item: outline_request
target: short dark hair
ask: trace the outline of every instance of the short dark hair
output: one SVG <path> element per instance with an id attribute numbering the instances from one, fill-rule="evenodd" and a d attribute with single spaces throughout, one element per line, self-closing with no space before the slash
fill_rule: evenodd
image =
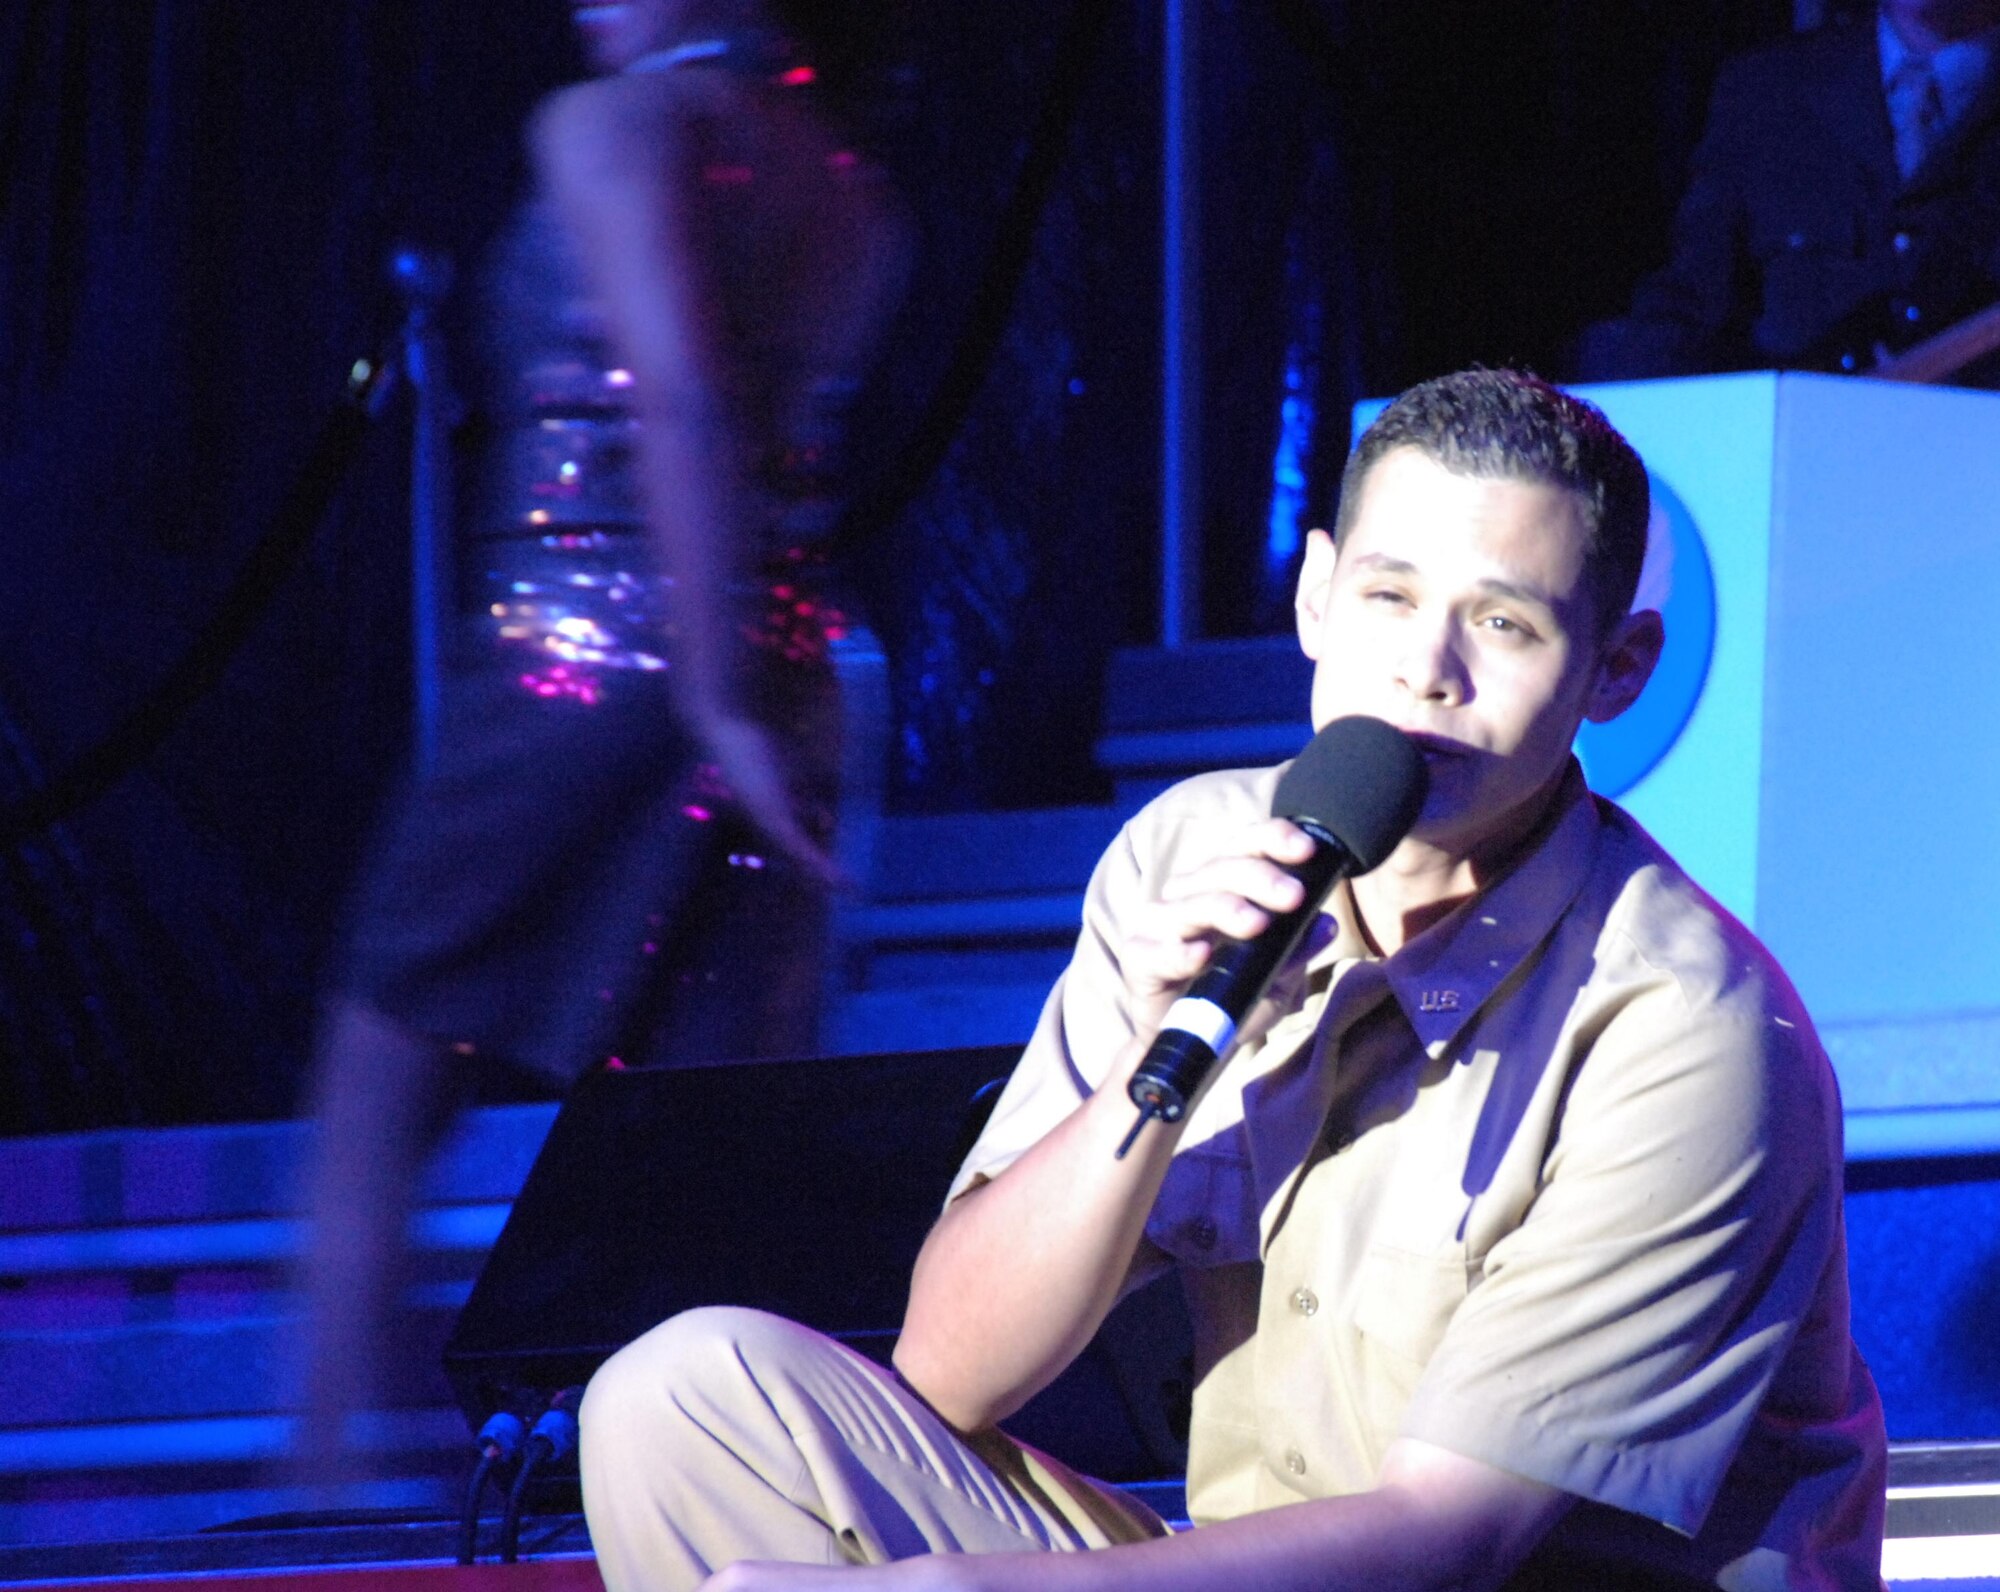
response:
<path id="1" fill-rule="evenodd" d="M 1415 448 L 1453 472 L 1467 476 L 1544 484 L 1574 491 L 1587 506 L 1586 566 L 1600 623 L 1607 630 L 1631 609 L 1646 552 L 1651 499 L 1645 467 L 1636 452 L 1597 407 L 1523 371 L 1476 368 L 1429 380 L 1405 391 L 1367 428 L 1346 459 L 1334 529 L 1336 546 L 1345 540 L 1369 469 L 1388 452 L 1401 447 Z"/>

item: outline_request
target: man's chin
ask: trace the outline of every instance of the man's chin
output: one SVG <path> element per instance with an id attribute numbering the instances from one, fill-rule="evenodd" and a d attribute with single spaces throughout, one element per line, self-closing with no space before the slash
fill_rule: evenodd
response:
<path id="1" fill-rule="evenodd" d="M 1425 759 L 1432 780 L 1423 810 L 1406 838 L 1431 849 L 1470 860 L 1505 861 L 1524 839 L 1538 830 L 1559 798 L 1565 784 L 1561 772 L 1529 792 L 1508 799 L 1480 779 L 1487 761 L 1480 753 Z"/>

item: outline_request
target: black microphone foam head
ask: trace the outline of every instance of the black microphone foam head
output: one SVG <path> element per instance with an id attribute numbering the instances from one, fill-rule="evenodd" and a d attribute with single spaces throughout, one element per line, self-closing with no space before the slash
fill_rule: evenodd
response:
<path id="1" fill-rule="evenodd" d="M 1336 719 L 1322 728 L 1282 775 L 1273 797 L 1272 814 L 1296 821 L 1305 820 L 1333 835 L 1358 862 L 1358 872 L 1367 872 L 1386 860 L 1416 820 L 1428 792 L 1428 770 L 1419 751 L 1405 736 L 1380 719 L 1358 715 Z"/>

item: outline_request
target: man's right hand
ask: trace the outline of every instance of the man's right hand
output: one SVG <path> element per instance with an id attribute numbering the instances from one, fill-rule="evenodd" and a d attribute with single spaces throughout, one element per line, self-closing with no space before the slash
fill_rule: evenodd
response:
<path id="1" fill-rule="evenodd" d="M 1270 818 L 1248 827 L 1230 848 L 1165 880 L 1159 898 L 1137 914 L 1119 955 L 1136 1033 L 1149 1039 L 1173 1002 L 1208 963 L 1220 938 L 1250 939 L 1263 931 L 1275 916 L 1300 906 L 1305 887 L 1284 868 L 1309 860 L 1315 846 L 1311 838 L 1286 819 Z"/>

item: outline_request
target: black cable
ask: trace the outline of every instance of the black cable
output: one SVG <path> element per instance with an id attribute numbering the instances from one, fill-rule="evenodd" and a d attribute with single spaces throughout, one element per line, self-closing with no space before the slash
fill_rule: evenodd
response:
<path id="1" fill-rule="evenodd" d="M 1012 193 L 1000 217 L 989 261 L 970 299 L 965 324 L 928 408 L 896 460 L 871 489 L 856 493 L 827 544 L 836 557 L 851 547 L 863 533 L 882 530 L 902 514 L 926 486 L 942 462 L 981 389 L 1009 324 L 1012 308 L 1032 258 L 1039 223 L 1068 150 L 1071 133 L 1119 0 L 1076 0 L 1068 28 L 1056 49 L 1050 84 L 1033 125 Z"/>
<path id="2" fill-rule="evenodd" d="M 304 462 L 216 608 L 188 648 L 160 680 L 124 714 L 110 732 L 41 789 L 0 814 L 0 847 L 12 848 L 65 819 L 111 788 L 168 737 L 194 703 L 212 690 L 309 543 L 356 455 L 394 373 L 390 362 L 360 360 L 353 366 L 344 400 L 324 422 Z"/>
<path id="3" fill-rule="evenodd" d="M 582 1396 L 582 1387 L 570 1387 L 558 1393 L 531 1430 L 509 1493 L 501 1530 L 500 1563 L 512 1564 L 518 1561 L 518 1543 L 522 1507 L 530 1479 L 539 1468 L 574 1453 L 577 1445 L 578 1425 L 575 1410 Z"/>
<path id="4" fill-rule="evenodd" d="M 517 1562 L 521 1512 L 527 1484 L 538 1466 L 543 1450 L 540 1445 L 531 1443 L 518 1468 L 507 1497 L 500 1535 L 499 1562 L 510 1565 Z"/>
<path id="5" fill-rule="evenodd" d="M 471 1474 L 462 1505 L 456 1558 L 460 1565 L 469 1566 L 475 1562 L 477 1546 L 477 1532 L 479 1507 L 488 1477 L 495 1464 L 495 1457 L 482 1449 Z"/>
<path id="6" fill-rule="evenodd" d="M 461 1513 L 457 1560 L 462 1566 L 475 1563 L 479 1507 L 488 1478 L 495 1467 L 512 1462 L 519 1452 L 524 1441 L 525 1427 L 518 1416 L 503 1410 L 492 1416 L 478 1434 L 479 1456 L 470 1477 Z"/>

